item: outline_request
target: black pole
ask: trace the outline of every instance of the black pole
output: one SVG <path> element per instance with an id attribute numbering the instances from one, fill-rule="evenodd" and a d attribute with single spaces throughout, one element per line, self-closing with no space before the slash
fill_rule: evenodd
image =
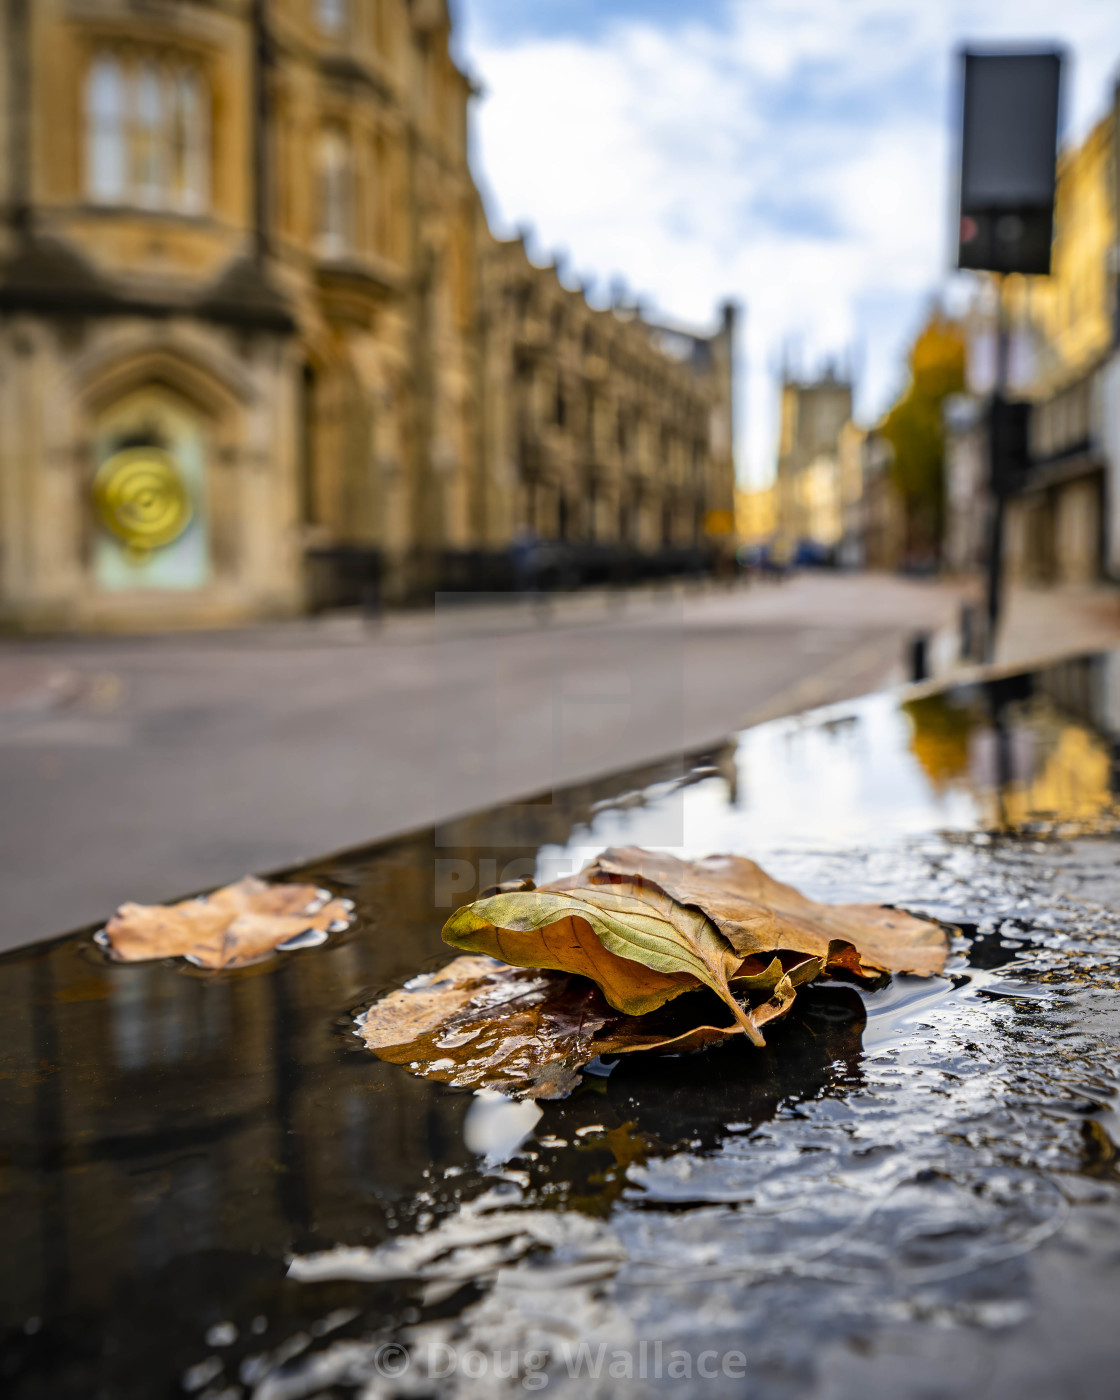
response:
<path id="1" fill-rule="evenodd" d="M 1004 500 L 1002 492 L 994 491 L 992 500 L 988 557 L 987 602 L 987 624 L 984 651 L 984 660 L 989 663 L 994 661 L 996 637 L 1002 602 L 1002 581 L 1004 517 Z"/>
<path id="2" fill-rule="evenodd" d="M 1004 295 L 1004 277 L 996 273 L 997 294 L 996 373 L 989 420 L 989 477 L 991 500 L 991 517 L 987 569 L 987 625 L 984 649 L 984 660 L 990 664 L 994 658 L 1002 601 L 1003 545 L 1007 472 L 1005 464 L 997 460 L 1002 444 L 996 429 L 996 416 L 1008 390 L 1010 338 Z"/>

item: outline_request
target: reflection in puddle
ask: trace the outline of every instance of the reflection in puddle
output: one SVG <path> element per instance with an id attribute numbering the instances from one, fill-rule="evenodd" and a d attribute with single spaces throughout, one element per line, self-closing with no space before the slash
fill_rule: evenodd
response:
<path id="1" fill-rule="evenodd" d="M 1114 830 L 1116 822 L 1113 759 L 1117 677 L 1113 657 L 1095 663 L 1069 662 L 1034 680 L 1016 677 L 914 699 L 901 705 L 911 725 L 910 746 L 936 792 L 961 788 L 974 794 L 982 824 L 993 829 L 1072 835 L 1082 831 Z"/>
<path id="2" fill-rule="evenodd" d="M 879 695 L 824 711 L 763 724 L 739 736 L 733 756 L 722 759 L 717 772 L 666 804 L 604 803 L 585 831 L 577 831 L 562 845 L 543 845 L 538 858 L 538 883 L 583 865 L 605 845 L 662 846 L 692 857 L 729 849 L 756 856 L 775 850 L 813 851 L 869 846 L 888 849 L 927 832 L 984 831 L 1067 836 L 1113 832 L 1117 825 L 1115 752 L 1120 744 L 1120 653 L 1063 663 L 1036 677 L 1017 677 L 959 688 L 898 704 L 891 695 Z"/>
<path id="3" fill-rule="evenodd" d="M 969 772 L 970 738 L 981 718 L 976 705 L 968 702 L 967 698 L 939 693 L 906 701 L 899 707 L 911 724 L 910 748 L 935 790 L 942 791 L 967 778 Z"/>

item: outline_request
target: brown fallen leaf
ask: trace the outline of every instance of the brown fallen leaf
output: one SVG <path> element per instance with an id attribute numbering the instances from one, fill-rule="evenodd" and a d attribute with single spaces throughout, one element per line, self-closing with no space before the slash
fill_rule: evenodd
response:
<path id="1" fill-rule="evenodd" d="M 303 946 L 324 941 L 328 933 L 343 931 L 349 924 L 354 904 L 349 900 L 332 898 L 329 892 L 308 884 L 281 883 L 269 884 L 255 877 L 249 877 L 209 894 L 170 905 L 122 904 L 95 938 L 115 961 L 133 962 L 180 956 L 201 967 L 213 970 L 244 966 L 305 940 Z"/>
<path id="2" fill-rule="evenodd" d="M 743 1033 L 762 1046 L 762 1026 L 788 1013 L 800 986 L 824 974 L 843 972 L 874 980 L 889 970 L 941 971 L 948 942 L 941 926 L 874 905 L 829 906 L 809 900 L 740 857 L 715 857 L 692 863 L 634 848 L 606 852 L 581 873 L 548 886 L 497 890 L 453 913 L 444 928 L 444 940 L 477 956 L 458 958 L 441 972 L 417 979 L 370 1008 L 362 1023 L 361 1036 L 374 1052 L 419 1074 L 461 1086 L 551 1098 L 571 1090 L 581 1067 L 597 1056 L 649 1051 L 681 1054 Z M 681 996 L 704 987 L 716 993 L 736 1017 L 732 1025 L 708 1025 L 710 1001 Z"/>
<path id="3" fill-rule="evenodd" d="M 550 890 L 605 885 L 651 888 L 688 907 L 704 912 L 742 958 L 783 948 L 829 958 L 829 943 L 846 942 L 856 953 L 847 959 L 850 972 L 871 977 L 885 971 L 936 975 L 943 971 L 948 951 L 948 938 L 940 925 L 876 904 L 830 905 L 811 900 L 792 887 L 775 880 L 751 860 L 731 855 L 717 855 L 691 862 L 634 847 L 608 849 L 579 874 L 545 887 Z M 836 948 L 831 955 L 834 966 L 843 956 Z"/>
<path id="4" fill-rule="evenodd" d="M 414 1074 L 463 1088 L 496 1090 L 519 1097 L 562 1098 L 579 1082 L 579 1070 L 596 1057 L 641 1052 L 681 1053 L 696 1050 L 745 1032 L 740 1022 L 714 1027 L 703 1019 L 711 1004 L 697 999 L 695 1023 L 688 1024 L 692 998 L 643 1016 L 627 1016 L 612 1009 L 598 988 L 585 979 L 552 970 L 532 970 L 512 967 L 485 956 L 462 956 L 435 973 L 419 977 L 373 1004 L 359 1021 L 359 1036 L 381 1059 L 404 1066 Z M 778 959 L 776 982 L 771 968 L 745 979 L 771 995 L 751 1012 L 759 1025 L 784 1016 L 794 1001 L 794 988 L 820 973 L 820 959 L 790 959 L 785 967 Z"/>
<path id="5" fill-rule="evenodd" d="M 444 925 L 443 940 L 466 951 L 484 953 L 514 965 L 559 970 L 588 976 L 599 985 L 611 1007 L 630 1015 L 644 1015 L 686 991 L 704 984 L 722 998 L 753 1043 L 765 1044 L 760 1031 L 728 986 L 743 961 L 704 913 L 673 900 L 655 888 L 609 882 L 565 891 L 539 890 L 499 894 L 458 909 Z"/>
<path id="6" fill-rule="evenodd" d="M 873 905 L 828 906 L 808 900 L 797 891 L 772 879 L 753 863 L 733 856 L 692 863 L 636 849 L 606 852 L 584 871 L 538 890 L 511 891 L 490 895 L 456 911 L 444 926 L 444 940 L 466 951 L 487 954 L 513 965 L 567 971 L 589 977 L 599 985 L 611 1006 L 629 1015 L 644 1015 L 699 984 L 707 986 L 723 999 L 754 1044 L 765 1045 L 760 1019 L 733 995 L 731 982 L 743 976 L 745 960 L 784 951 L 821 960 L 821 969 L 875 979 L 887 970 L 940 971 L 948 947 L 944 931 L 937 925 Z"/>

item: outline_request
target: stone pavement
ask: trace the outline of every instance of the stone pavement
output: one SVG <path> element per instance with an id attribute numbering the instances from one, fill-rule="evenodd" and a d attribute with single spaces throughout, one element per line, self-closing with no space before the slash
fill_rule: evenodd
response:
<path id="1" fill-rule="evenodd" d="M 387 616 L 377 627 L 343 615 L 224 633 L 30 640 L 0 642 L 0 949 L 106 917 L 122 899 L 163 899 L 494 804 L 715 743 L 747 722 L 845 698 L 903 678 L 906 643 L 916 629 L 937 632 L 949 657 L 963 585 L 880 576 L 815 574 L 781 583 L 730 588 L 686 584 L 621 594 L 588 593 L 546 602 L 497 600 Z M 1046 647 L 1073 633 L 1052 606 L 1037 639 Z M 1087 610 L 1098 639 L 1107 630 L 1099 598 Z M 1015 636 L 1031 640 L 1030 608 L 1015 622 Z"/>
<path id="2" fill-rule="evenodd" d="M 1120 638 L 1120 589 L 1105 587 L 1073 587 L 1049 589 L 1018 587 L 1010 590 L 994 659 L 999 666 L 1042 661 L 1049 657 L 1091 652 L 1116 645 Z"/>

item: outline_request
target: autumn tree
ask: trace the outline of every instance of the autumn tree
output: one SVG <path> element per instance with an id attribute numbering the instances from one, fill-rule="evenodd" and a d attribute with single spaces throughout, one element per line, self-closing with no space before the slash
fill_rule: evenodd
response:
<path id="1" fill-rule="evenodd" d="M 935 309 L 912 346 L 908 358 L 910 376 L 907 388 L 886 416 L 881 431 L 893 449 L 892 481 L 904 504 L 907 524 L 907 555 L 910 560 L 935 558 L 939 552 L 944 512 L 944 442 L 942 412 L 945 397 L 964 390 L 965 346 L 961 326 Z"/>

